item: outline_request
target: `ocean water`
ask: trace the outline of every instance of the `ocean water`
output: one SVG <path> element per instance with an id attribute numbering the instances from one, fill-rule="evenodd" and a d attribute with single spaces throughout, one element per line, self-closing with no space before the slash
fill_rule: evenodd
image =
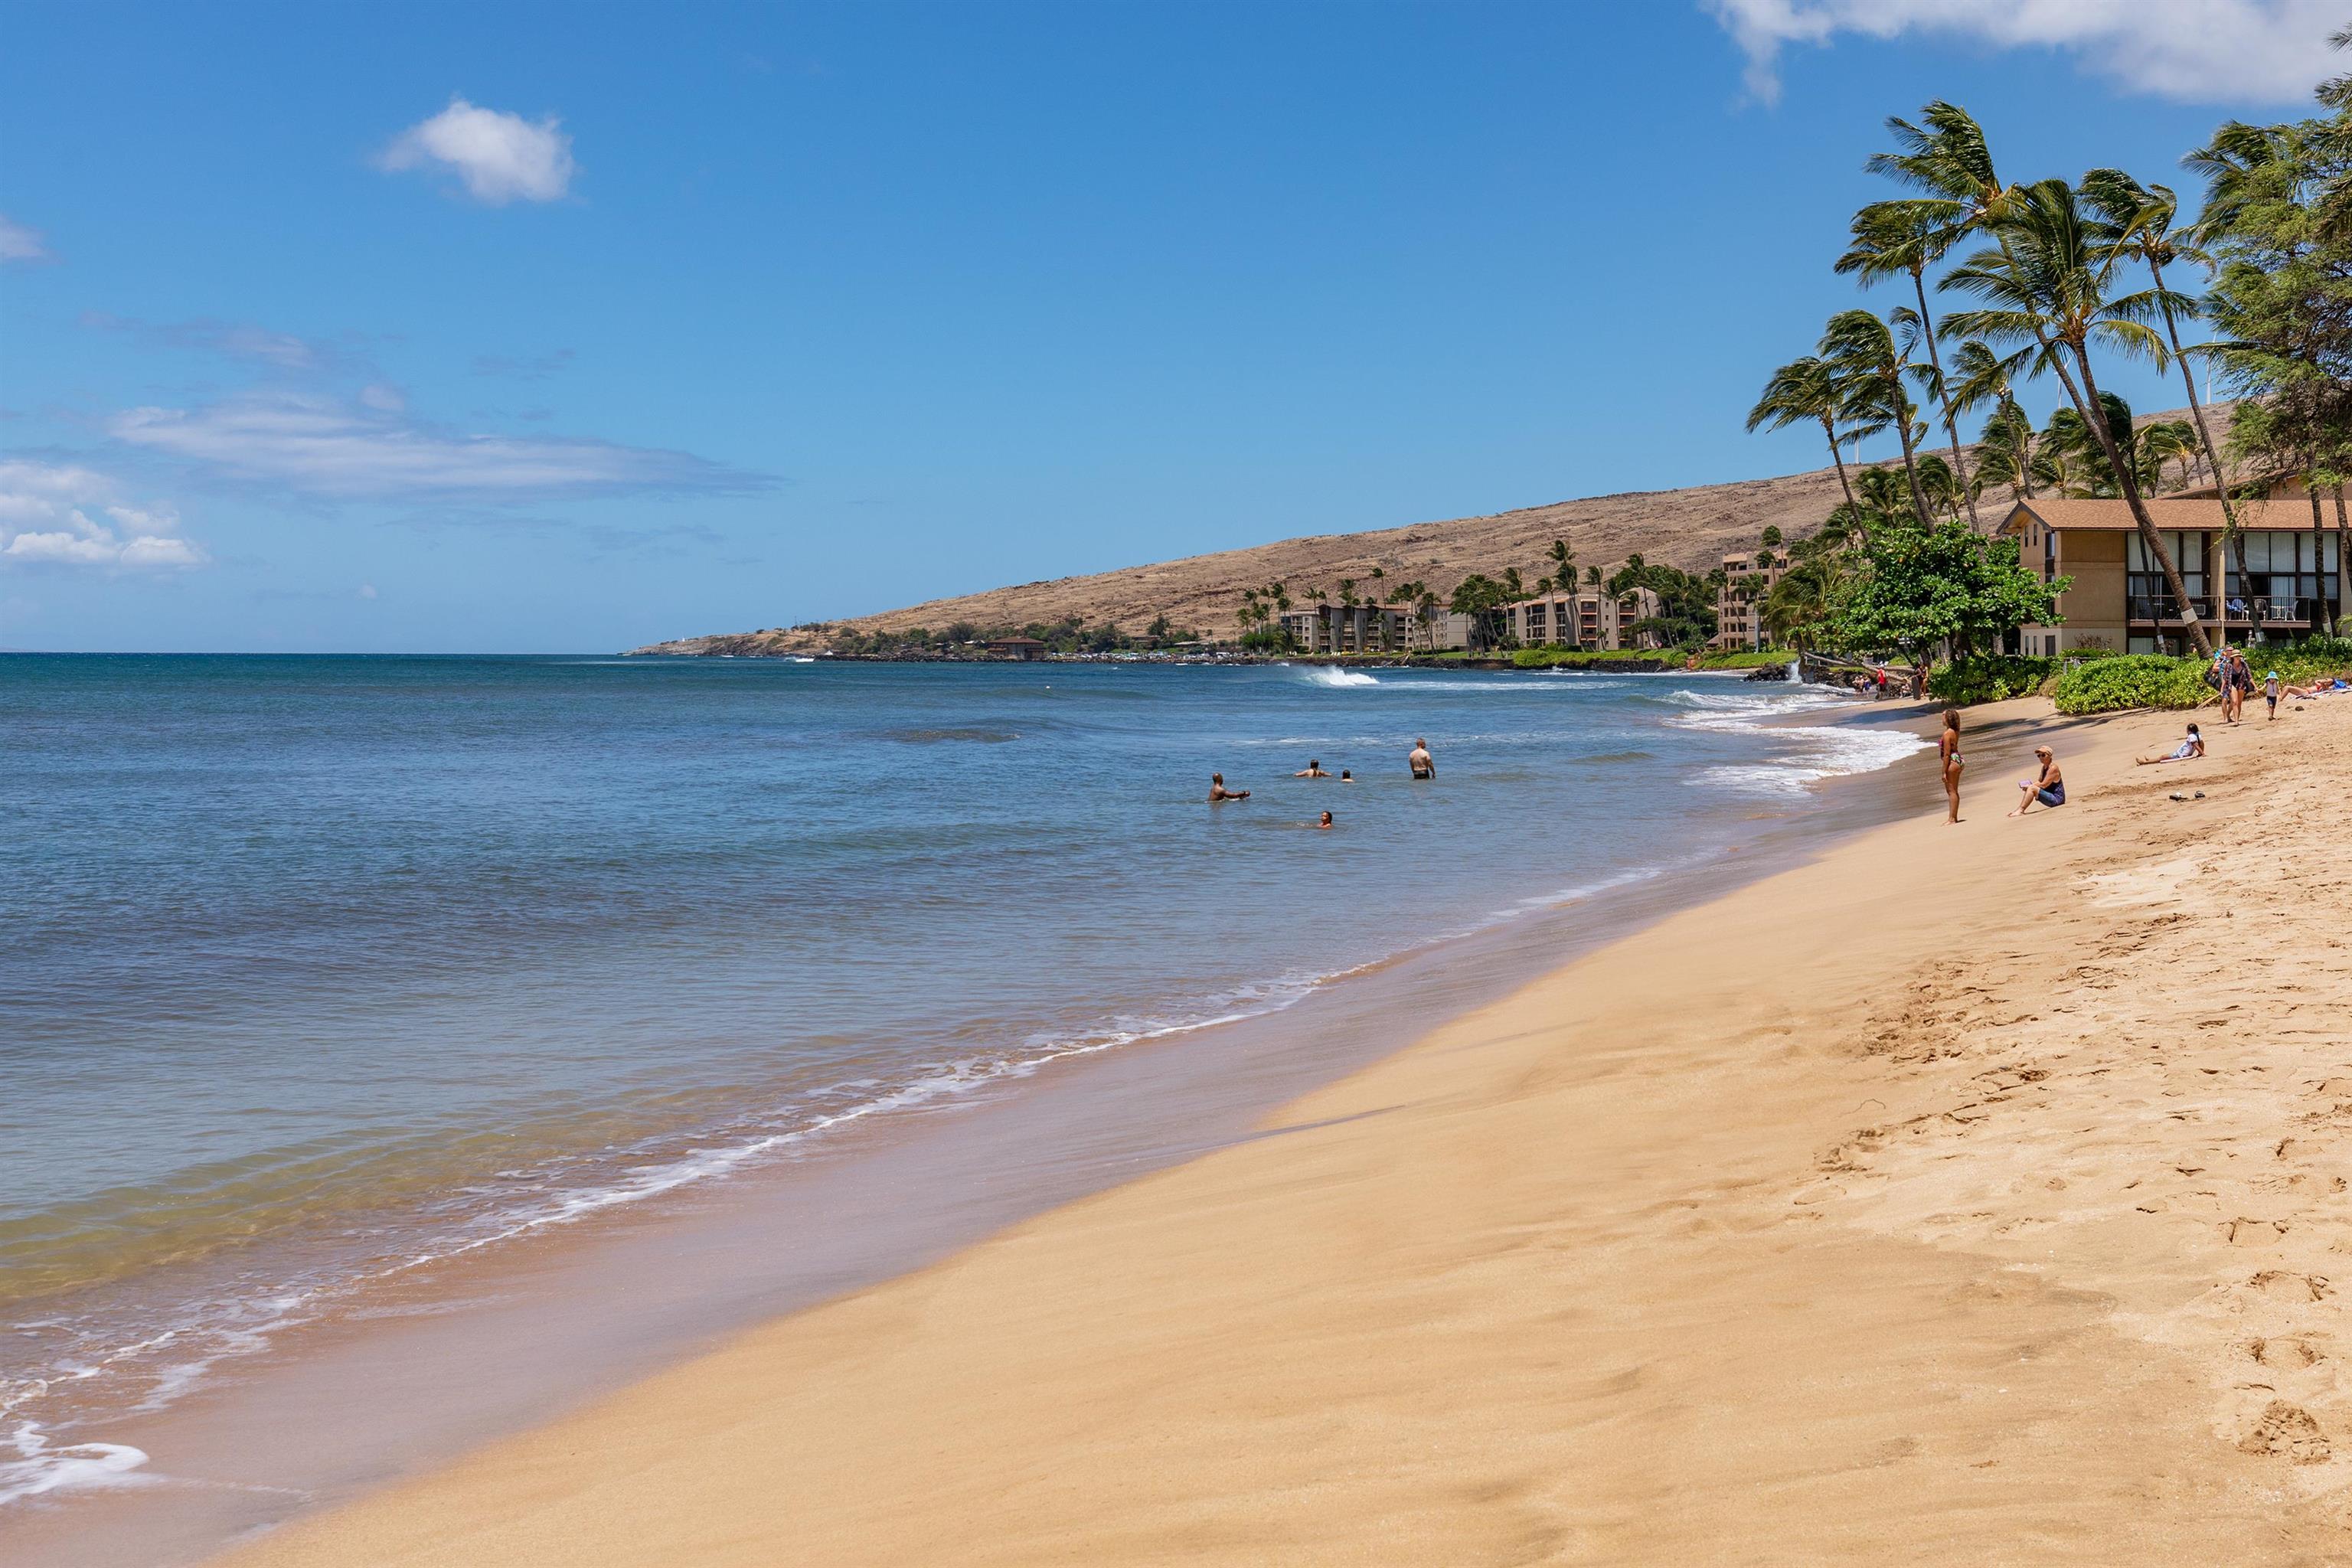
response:
<path id="1" fill-rule="evenodd" d="M 0 1505 L 138 1478 L 139 1455 L 97 1435 L 266 1352 L 274 1337 L 421 1267 L 798 1155 L 863 1120 L 1011 1091 L 1057 1062 L 1283 1008 L 1355 971 L 1481 927 L 1703 866 L 1830 776 L 1881 768 L 1923 744 L 1906 733 L 1805 721 L 1840 700 L 1822 691 L 1697 678 L 1122 665 L 907 666 L 611 658 L 0 657 Z M 1440 777 L 1410 782 L 1403 757 L 1426 735 Z M 1213 807 L 1203 801 L 1213 769 L 1253 798 Z M 1310 757 L 1360 782 L 1295 780 Z"/>

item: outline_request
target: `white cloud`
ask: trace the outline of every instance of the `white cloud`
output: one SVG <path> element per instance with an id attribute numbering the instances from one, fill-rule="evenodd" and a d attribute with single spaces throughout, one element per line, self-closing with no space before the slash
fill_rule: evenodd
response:
<path id="1" fill-rule="evenodd" d="M 0 215 L 0 263 L 14 261 L 37 261 L 50 258 L 38 232 Z"/>
<path id="2" fill-rule="evenodd" d="M 594 440 L 461 433 L 425 424 L 391 411 L 309 395 L 257 395 L 190 410 L 148 407 L 129 410 L 109 422 L 109 433 L 123 442 L 215 469 L 229 478 L 287 485 L 313 494 L 352 499 L 468 499 L 496 502 L 652 493 L 728 493 L 766 489 L 772 481 L 687 454 Z"/>
<path id="3" fill-rule="evenodd" d="M 357 596 L 363 601 L 375 601 L 379 596 L 378 591 L 373 584 L 362 584 L 357 590 Z"/>
<path id="4" fill-rule="evenodd" d="M 2331 59 L 2326 38 L 2348 20 L 2345 0 L 1701 0 L 1747 54 L 1747 86 L 1763 102 L 1778 100 L 1778 55 L 1785 44 L 1830 44 L 1842 33 L 1887 40 L 1913 33 L 1954 37 L 2001 48 L 2046 48 L 2066 52 L 2089 70 L 2116 79 L 2131 89 L 2192 102 L 2297 102 L 2342 62 Z"/>
<path id="5" fill-rule="evenodd" d="M 0 562 L 132 570 L 182 568 L 204 564 L 207 558 L 201 548 L 180 533 L 180 519 L 168 504 L 132 505 L 121 500 L 115 481 L 90 468 L 0 458 Z"/>
<path id="6" fill-rule="evenodd" d="M 563 196 L 576 170 L 570 139 L 551 114 L 535 124 L 514 114 L 480 108 L 458 96 L 440 113 L 404 132 L 386 147 L 377 160 L 379 167 L 394 173 L 435 164 L 456 173 L 474 200 L 499 206 L 517 199 L 549 203 Z"/>
<path id="7" fill-rule="evenodd" d="M 158 323 L 97 311 L 84 311 L 79 321 L 83 327 L 125 332 L 144 343 L 174 349 L 214 353 L 285 372 L 307 373 L 326 368 L 338 355 L 296 335 L 276 331 L 250 323 L 227 322 L 207 319 Z"/>

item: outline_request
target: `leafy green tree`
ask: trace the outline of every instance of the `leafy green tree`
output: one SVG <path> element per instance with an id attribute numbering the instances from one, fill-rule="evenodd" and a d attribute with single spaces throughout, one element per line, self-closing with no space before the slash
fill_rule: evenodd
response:
<path id="1" fill-rule="evenodd" d="M 2020 563 L 2015 540 L 1985 538 L 1955 519 L 1927 529 L 1894 528 L 1872 536 L 1862 570 L 1834 606 L 1834 632 L 1843 646 L 1859 650 L 1899 649 L 1915 667 L 1924 668 L 1939 646 L 1948 646 L 1957 656 L 1997 648 L 2001 637 L 2025 624 L 2057 625 L 2056 598 L 2072 582 L 2063 576 L 2047 584 Z"/>

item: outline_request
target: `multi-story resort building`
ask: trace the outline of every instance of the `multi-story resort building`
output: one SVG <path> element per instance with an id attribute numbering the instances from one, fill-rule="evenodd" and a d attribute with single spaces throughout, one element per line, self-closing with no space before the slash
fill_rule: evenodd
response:
<path id="1" fill-rule="evenodd" d="M 2332 515 L 2315 520 L 2308 495 L 2284 484 L 2269 499 L 2236 501 L 2243 563 L 2237 544 L 2226 544 L 2226 520 L 2219 500 L 2156 500 L 2146 503 L 2188 591 L 2188 605 L 2176 601 L 2158 563 L 2147 556 L 2127 502 L 2107 500 L 2038 499 L 2019 501 L 2000 526 L 2001 535 L 2018 540 L 2022 562 L 2044 579 L 2072 577 L 2058 602 L 2062 626 L 2021 627 L 2017 652 L 2049 657 L 2077 648 L 2177 653 L 2190 651 L 2184 621 L 2192 614 L 2213 641 L 2244 642 L 2298 638 L 2340 619 L 2352 599 L 2352 562 L 2346 561 Z"/>
<path id="2" fill-rule="evenodd" d="M 1420 619 L 1409 607 L 1363 603 L 1350 605 L 1318 603 L 1282 612 L 1281 626 L 1299 649 L 1310 653 L 1351 653 L 1404 651 L 1414 646 Z"/>
<path id="3" fill-rule="evenodd" d="M 1638 623 L 1655 617 L 1663 608 L 1659 595 L 1649 588 L 1636 588 L 1623 595 L 1559 591 L 1517 601 L 1505 607 L 1509 635 L 1524 647 L 1554 645 L 1597 650 L 1653 649 L 1661 645 L 1652 633 L 1633 630 Z"/>
<path id="4" fill-rule="evenodd" d="M 1726 555 L 1723 559 L 1724 582 L 1717 595 L 1718 630 L 1709 646 L 1721 650 L 1751 650 L 1769 645 L 1761 619 L 1763 600 L 1787 570 L 1787 563 L 1775 553 L 1769 565 L 1759 568 L 1754 554 Z"/>

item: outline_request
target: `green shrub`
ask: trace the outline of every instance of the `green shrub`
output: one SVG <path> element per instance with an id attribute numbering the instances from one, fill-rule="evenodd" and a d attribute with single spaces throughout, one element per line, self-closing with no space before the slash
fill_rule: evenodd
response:
<path id="1" fill-rule="evenodd" d="M 1760 649 L 1709 652 L 1702 655 L 1699 665 L 1701 669 L 1721 669 L 1749 668 L 1771 666 L 1785 666 L 1797 657 L 1793 651 L 1780 648 L 1764 648 Z"/>
<path id="2" fill-rule="evenodd" d="M 1517 667 L 1526 668 L 1583 668 L 1633 660 L 1678 662 L 1682 657 L 1674 650 L 1658 651 L 1580 649 L 1552 646 L 1523 647 L 1511 652 L 1511 662 Z"/>
<path id="3" fill-rule="evenodd" d="M 2158 655 L 2121 655 L 2084 662 L 2060 676 L 2052 695 L 2060 712 L 2079 715 L 2137 709 L 2191 709 L 2213 694 L 2203 681 L 2204 661 L 2195 658 L 2179 658 Z"/>
<path id="4" fill-rule="evenodd" d="M 1993 655 L 1967 658 L 1934 668 L 1929 677 L 1928 692 L 1937 700 L 1966 706 L 2038 692 L 2065 668 L 2062 658 Z"/>

